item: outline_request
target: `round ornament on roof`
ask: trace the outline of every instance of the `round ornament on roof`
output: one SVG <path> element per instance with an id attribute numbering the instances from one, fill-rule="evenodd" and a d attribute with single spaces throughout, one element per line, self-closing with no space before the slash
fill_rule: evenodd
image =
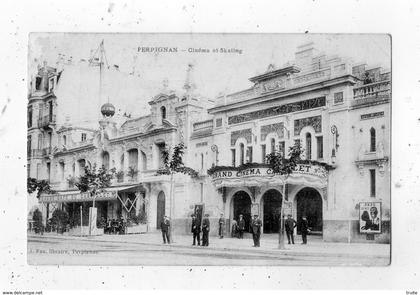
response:
<path id="1" fill-rule="evenodd" d="M 101 108 L 101 112 L 104 117 L 112 117 L 115 113 L 115 107 L 110 103 L 105 103 Z"/>

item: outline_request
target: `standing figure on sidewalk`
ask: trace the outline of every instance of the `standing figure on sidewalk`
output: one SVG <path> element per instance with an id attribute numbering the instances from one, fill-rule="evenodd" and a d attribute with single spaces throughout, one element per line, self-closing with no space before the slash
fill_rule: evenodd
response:
<path id="1" fill-rule="evenodd" d="M 304 217 L 303 215 L 302 219 L 301 226 L 302 244 L 307 244 L 307 234 L 309 230 L 308 226 L 308 222 L 305 215 Z"/>
<path id="2" fill-rule="evenodd" d="M 163 242 L 165 245 L 166 243 L 170 244 L 169 232 L 170 230 L 170 222 L 167 216 L 164 216 L 164 217 L 161 223 L 161 227 Z"/>
<path id="3" fill-rule="evenodd" d="M 219 238 L 222 239 L 223 239 L 224 235 L 225 227 L 225 220 L 223 214 L 223 212 L 220 216 L 219 221 Z"/>
<path id="4" fill-rule="evenodd" d="M 237 237 L 237 222 L 234 218 L 234 220 L 232 220 L 231 236 L 233 239 L 233 237 Z"/>
<path id="5" fill-rule="evenodd" d="M 253 235 L 254 247 L 260 247 L 260 241 L 261 231 L 262 221 L 259 219 L 257 214 L 255 214 L 251 224 L 252 233 Z"/>
<path id="6" fill-rule="evenodd" d="M 200 236 L 201 228 L 200 221 L 195 217 L 197 216 L 193 214 L 192 216 L 192 220 L 191 231 L 193 234 L 193 246 L 196 245 L 196 239 L 197 241 L 198 246 L 200 246 Z"/>
<path id="7" fill-rule="evenodd" d="M 245 228 L 245 219 L 244 221 L 243 216 L 241 213 L 239 216 L 238 226 L 239 238 L 242 239 L 243 239 L 243 235 Z"/>
<path id="8" fill-rule="evenodd" d="M 204 216 L 202 228 L 203 233 L 202 240 L 202 246 L 209 246 L 209 235 L 210 227 L 209 214 L 205 214 Z"/>
<path id="9" fill-rule="evenodd" d="M 287 218 L 285 222 L 285 226 L 288 242 L 288 244 L 294 244 L 294 229 L 298 223 L 293 219 L 291 214 L 288 214 Z"/>

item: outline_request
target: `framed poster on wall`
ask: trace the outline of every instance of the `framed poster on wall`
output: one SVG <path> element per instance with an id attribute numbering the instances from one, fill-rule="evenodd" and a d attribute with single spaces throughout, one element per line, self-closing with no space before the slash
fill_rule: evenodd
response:
<path id="1" fill-rule="evenodd" d="M 360 233 L 378 234 L 381 233 L 381 202 L 359 202 L 359 229 Z"/>

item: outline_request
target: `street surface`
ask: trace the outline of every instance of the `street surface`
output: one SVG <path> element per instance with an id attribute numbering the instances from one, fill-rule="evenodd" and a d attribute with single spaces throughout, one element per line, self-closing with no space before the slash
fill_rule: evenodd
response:
<path id="1" fill-rule="evenodd" d="M 258 265 L 263 266 L 294 265 L 329 266 L 337 265 L 348 266 L 373 266 L 388 265 L 390 261 L 390 245 L 384 244 L 359 244 L 327 243 L 316 237 L 310 237 L 308 245 L 300 245 L 300 238 L 295 245 L 286 245 L 288 250 L 277 250 L 277 237 L 273 235 L 266 235 L 261 241 L 261 248 L 252 248 L 252 239 L 248 237 L 241 240 L 234 238 L 219 239 L 215 237 L 210 237 L 210 247 L 191 246 L 192 238 L 188 236 L 174 236 L 175 243 L 168 245 L 162 244 L 160 233 L 150 233 L 138 235 L 107 235 L 95 237 L 74 237 L 50 234 L 40 235 L 28 234 L 28 263 L 32 265 L 179 265 L 246 265 L 251 266 Z"/>

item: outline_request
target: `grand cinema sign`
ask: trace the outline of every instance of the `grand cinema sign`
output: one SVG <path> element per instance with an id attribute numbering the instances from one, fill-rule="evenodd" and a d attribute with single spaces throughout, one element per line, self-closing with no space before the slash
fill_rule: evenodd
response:
<path id="1" fill-rule="evenodd" d="M 231 169 L 225 169 L 217 171 L 211 174 L 212 180 L 227 179 L 241 178 L 254 177 L 272 177 L 276 175 L 271 168 L 262 166 L 258 167 L 247 168 L 239 170 L 233 168 Z M 293 174 L 302 174 L 313 175 L 322 178 L 326 178 L 328 173 L 326 168 L 322 166 L 318 165 L 304 164 L 298 164 L 295 168 Z"/>

